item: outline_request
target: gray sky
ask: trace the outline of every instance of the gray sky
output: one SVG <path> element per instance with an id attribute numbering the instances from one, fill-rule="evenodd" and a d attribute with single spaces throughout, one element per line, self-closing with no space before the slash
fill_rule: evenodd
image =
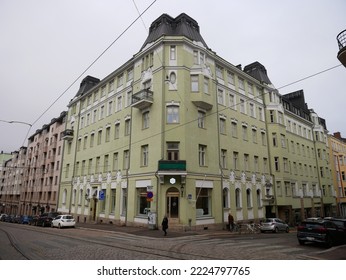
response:
<path id="1" fill-rule="evenodd" d="M 46 0 L 0 0 L 0 92 L 1 96 L 0 119 L 35 123 L 29 134 L 30 136 L 38 129 L 65 110 L 69 101 L 76 93 L 83 77 L 90 75 L 102 79 L 120 66 L 138 52 L 147 37 L 150 24 L 164 12 L 176 18 L 182 11 L 195 19 L 199 24 L 201 33 L 208 46 L 220 56 L 235 65 L 242 64 L 243 67 L 257 60 L 264 65 L 273 84 L 278 88 L 319 72 L 340 64 L 336 57 L 338 50 L 336 35 L 346 28 L 346 0 L 294 0 L 288 1 L 266 0 L 216 0 L 212 1 L 200 0 L 157 0 L 145 14 L 102 56 L 100 60 L 79 79 L 42 118 L 38 119 L 41 115 L 73 82 L 139 15 L 135 5 L 141 13 L 155 0 L 73 0 L 50 1 Z M 303 88 L 306 101 L 321 117 L 326 119 L 329 133 L 340 131 L 346 137 L 345 99 L 346 69 L 342 66 L 295 84 L 281 89 L 281 95 Z M 29 126 L 21 124 L 9 124 L 0 122 L 0 150 L 11 152 L 27 144 L 26 136 Z"/>

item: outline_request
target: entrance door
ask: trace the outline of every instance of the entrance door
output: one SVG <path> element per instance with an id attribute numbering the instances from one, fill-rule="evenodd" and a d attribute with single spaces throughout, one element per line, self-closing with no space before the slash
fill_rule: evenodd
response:
<path id="1" fill-rule="evenodd" d="M 171 218 L 175 219 L 179 218 L 179 191 L 175 188 L 170 188 L 167 192 L 166 198 L 167 214 L 169 218 Z"/>

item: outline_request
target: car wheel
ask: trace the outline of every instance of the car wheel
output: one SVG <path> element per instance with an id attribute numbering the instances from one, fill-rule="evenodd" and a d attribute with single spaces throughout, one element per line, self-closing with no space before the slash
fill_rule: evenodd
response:
<path id="1" fill-rule="evenodd" d="M 60 229 L 62 228 L 62 227 L 60 223 L 58 225 L 59 230 Z"/>
<path id="2" fill-rule="evenodd" d="M 289 227 L 287 227 L 285 231 L 287 233 L 289 233 Z"/>
<path id="3" fill-rule="evenodd" d="M 45 227 L 45 223 L 43 222 L 41 226 L 44 227 Z"/>
<path id="4" fill-rule="evenodd" d="M 298 241 L 300 245 L 304 245 L 305 243 L 306 242 L 302 240 L 298 240 Z"/>
<path id="5" fill-rule="evenodd" d="M 52 222 L 51 224 L 51 228 L 54 228 L 54 226 Z"/>
<path id="6" fill-rule="evenodd" d="M 275 234 L 276 233 L 280 232 L 279 231 L 279 230 L 276 226 L 274 229 Z"/>

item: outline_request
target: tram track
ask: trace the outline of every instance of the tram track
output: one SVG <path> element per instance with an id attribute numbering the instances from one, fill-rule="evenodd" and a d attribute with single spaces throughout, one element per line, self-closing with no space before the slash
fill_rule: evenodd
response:
<path id="1" fill-rule="evenodd" d="M 109 233 L 104 233 L 106 241 L 102 240 L 103 236 L 96 239 L 91 235 L 86 237 L 73 235 L 62 230 L 60 232 L 56 229 L 43 228 L 8 224 L 8 228 L 20 227 L 21 230 L 32 231 L 51 236 L 58 236 L 62 238 L 67 238 L 70 240 L 74 240 L 87 243 L 88 247 L 92 244 L 96 246 L 102 246 L 107 247 L 107 249 L 121 250 L 133 253 L 143 254 L 147 255 L 147 259 L 187 260 L 189 259 L 210 260 L 220 260 L 220 257 L 215 257 L 197 253 L 185 252 L 182 250 L 189 241 L 180 241 L 178 246 L 165 246 L 164 242 L 162 246 L 158 246 L 152 238 L 140 237 L 126 233 L 116 234 L 116 235 Z M 5 233 L 12 247 L 26 260 L 41 259 L 47 259 L 45 257 L 44 250 L 39 249 L 27 251 L 24 244 L 20 244 L 16 239 L 16 235 L 12 233 L 10 229 L 7 230 L 0 226 L 0 230 Z M 142 242 L 144 238 L 149 244 L 152 239 L 154 245 L 147 245 Z M 127 237 L 129 242 L 125 242 Z M 85 233 L 84 229 L 81 233 Z M 73 231 L 78 230 L 78 228 Z"/>

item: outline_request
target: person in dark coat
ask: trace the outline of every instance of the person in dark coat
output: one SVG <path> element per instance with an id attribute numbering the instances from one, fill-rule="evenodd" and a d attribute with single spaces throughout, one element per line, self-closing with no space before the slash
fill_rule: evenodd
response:
<path id="1" fill-rule="evenodd" d="M 162 229 L 164 232 L 165 237 L 167 235 L 168 223 L 168 219 L 166 215 L 165 215 L 162 221 Z"/>
<path id="2" fill-rule="evenodd" d="M 228 217 L 229 230 L 232 231 L 234 230 L 234 218 L 231 213 L 230 211 Z"/>

